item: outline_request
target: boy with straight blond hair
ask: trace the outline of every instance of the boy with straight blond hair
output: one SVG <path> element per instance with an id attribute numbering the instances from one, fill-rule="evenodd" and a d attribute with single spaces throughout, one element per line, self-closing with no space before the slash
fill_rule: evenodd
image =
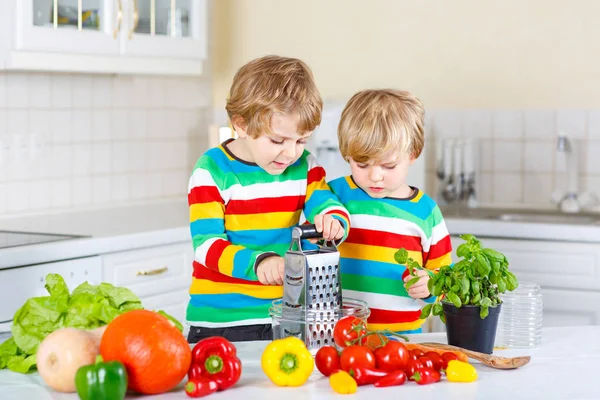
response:
<path id="1" fill-rule="evenodd" d="M 344 240 L 349 230 L 348 213 L 326 183 L 324 170 L 304 147 L 313 130 L 321 122 L 322 102 L 309 67 L 298 59 L 275 56 L 266 56 L 247 63 L 235 74 L 226 107 L 232 125 L 238 137 L 209 150 L 198 159 L 189 181 L 188 199 L 190 210 L 190 226 L 195 256 L 186 320 L 190 328 L 187 341 L 194 343 L 207 336 L 223 336 L 232 341 L 267 340 L 272 338 L 271 321 L 268 312 L 273 300 L 283 296 L 284 255 L 290 245 L 292 228 L 299 224 L 302 212 L 326 240 Z"/>
<path id="2" fill-rule="evenodd" d="M 349 162 L 352 174 L 330 182 L 330 187 L 349 211 L 352 228 L 346 241 L 339 246 L 342 289 L 345 296 L 366 301 L 371 311 L 368 323 L 369 329 L 388 329 L 394 332 L 411 333 L 420 332 L 423 321 L 419 318 L 422 301 L 434 302 L 427 285 L 430 273 L 451 262 L 451 242 L 442 214 L 434 200 L 417 188 L 409 185 L 406 181 L 409 168 L 421 153 L 424 146 L 424 111 L 421 102 L 409 92 L 397 90 L 367 90 L 354 94 L 343 111 L 338 129 L 339 146 L 342 156 Z M 417 272 L 421 279 L 407 290 L 405 285 L 411 278 L 406 266 L 398 264 L 394 258 L 394 253 L 401 248 L 408 250 L 409 256 L 425 268 Z"/>

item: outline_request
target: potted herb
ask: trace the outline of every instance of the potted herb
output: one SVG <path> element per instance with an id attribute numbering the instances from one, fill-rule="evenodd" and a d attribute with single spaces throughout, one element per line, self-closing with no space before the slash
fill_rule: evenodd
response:
<path id="1" fill-rule="evenodd" d="M 424 306 L 420 316 L 423 320 L 431 315 L 438 316 L 446 325 L 448 344 L 488 354 L 492 354 L 501 302 L 499 295 L 507 291 L 513 291 L 519 285 L 516 276 L 508 270 L 509 263 L 504 254 L 489 248 L 483 248 L 480 241 L 473 235 L 467 234 L 459 236 L 466 242 L 458 246 L 456 253 L 460 260 L 452 266 L 442 266 L 439 271 L 432 276 L 428 283 L 429 292 L 438 298 L 435 303 Z M 416 277 L 406 283 L 407 289 L 419 280 L 415 275 L 415 269 L 422 269 L 419 264 L 409 257 L 406 249 L 400 249 L 395 255 L 396 262 L 407 266 L 411 275 Z"/>

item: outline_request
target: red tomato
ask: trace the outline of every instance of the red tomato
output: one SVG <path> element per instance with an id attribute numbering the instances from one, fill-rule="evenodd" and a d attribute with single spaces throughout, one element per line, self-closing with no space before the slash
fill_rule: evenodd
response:
<path id="1" fill-rule="evenodd" d="M 423 351 L 419 349 L 414 349 L 410 351 L 417 357 L 415 358 L 418 358 L 424 355 L 425 354 L 424 351 Z"/>
<path id="2" fill-rule="evenodd" d="M 441 357 L 442 357 L 444 363 L 443 364 L 443 369 L 446 369 L 450 360 L 458 360 L 458 358 L 454 353 L 448 352 L 444 352 L 446 353 L 443 353 Z"/>
<path id="3" fill-rule="evenodd" d="M 406 368 L 406 373 L 409 380 L 413 380 L 413 377 L 415 373 L 419 370 L 424 368 L 424 366 L 422 362 L 418 360 L 409 360 L 409 361 Z"/>
<path id="4" fill-rule="evenodd" d="M 418 359 L 416 355 L 410 350 L 409 351 L 409 360 L 416 360 Z"/>
<path id="5" fill-rule="evenodd" d="M 340 357 L 338 353 L 337 349 L 331 346 L 324 346 L 319 349 L 315 356 L 315 363 L 317 368 L 324 376 L 328 376 L 337 370 L 341 369 L 340 362 Z"/>
<path id="6" fill-rule="evenodd" d="M 374 351 L 378 348 L 382 347 L 391 340 L 387 338 L 388 337 L 382 335 L 376 334 L 370 334 L 366 336 L 365 336 L 361 342 L 362 345 L 367 347 L 373 351 Z"/>
<path id="7" fill-rule="evenodd" d="M 433 364 L 433 368 L 438 371 L 444 368 L 444 360 L 440 354 L 432 351 L 425 352 L 425 356 L 429 358 L 432 362 Z"/>
<path id="8" fill-rule="evenodd" d="M 362 335 L 366 334 L 366 327 L 364 322 L 358 318 L 353 316 L 347 316 L 340 319 L 336 324 L 334 328 L 334 338 L 335 344 L 342 348 L 349 346 Z"/>
<path id="9" fill-rule="evenodd" d="M 391 372 L 405 369 L 409 360 L 409 351 L 403 343 L 393 340 L 384 346 L 377 349 L 374 352 L 376 360 L 377 368 L 383 370 Z"/>
<path id="10" fill-rule="evenodd" d="M 352 345 L 343 349 L 340 358 L 340 363 L 342 370 L 348 372 L 352 369 L 356 367 L 360 367 L 375 368 L 376 364 L 375 356 L 371 350 L 366 347 L 358 345 Z"/>
<path id="11" fill-rule="evenodd" d="M 430 369 L 434 369 L 433 365 L 434 365 L 432 360 L 427 356 L 422 356 L 418 358 L 418 362 L 419 360 L 423 365 L 425 367 Z"/>

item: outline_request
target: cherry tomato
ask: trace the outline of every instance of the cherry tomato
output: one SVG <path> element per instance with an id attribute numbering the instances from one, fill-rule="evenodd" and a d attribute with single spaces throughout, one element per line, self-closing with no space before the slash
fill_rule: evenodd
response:
<path id="1" fill-rule="evenodd" d="M 358 318 L 353 316 L 347 316 L 340 319 L 336 324 L 334 328 L 334 340 L 335 344 L 342 348 L 349 346 L 362 335 L 366 334 L 366 327 L 364 322 Z"/>
<path id="2" fill-rule="evenodd" d="M 409 360 L 416 360 L 418 359 L 416 355 L 410 350 L 409 351 Z"/>
<path id="3" fill-rule="evenodd" d="M 390 340 L 386 336 L 377 334 L 370 334 L 366 336 L 365 336 L 362 341 L 362 345 L 367 347 L 373 351 L 387 344 Z"/>
<path id="4" fill-rule="evenodd" d="M 446 369 L 450 360 L 458 360 L 458 358 L 456 355 L 456 354 L 449 352 L 444 352 L 441 356 L 444 362 L 443 365 L 443 369 Z"/>
<path id="5" fill-rule="evenodd" d="M 425 353 L 425 352 L 419 349 L 414 349 L 410 351 L 418 358 L 424 355 Z"/>
<path id="6" fill-rule="evenodd" d="M 325 376 L 329 376 L 334 372 L 341 369 L 340 361 L 340 357 L 338 353 L 337 349 L 331 346 L 324 346 L 319 349 L 315 356 L 315 363 L 318 370 Z"/>
<path id="7" fill-rule="evenodd" d="M 343 349 L 340 358 L 340 363 L 342 370 L 348 372 L 352 369 L 356 367 L 362 367 L 375 368 L 376 364 L 375 356 L 371 350 L 366 347 L 358 345 L 352 345 Z"/>
<path id="8" fill-rule="evenodd" d="M 391 372 L 405 369 L 409 360 L 409 351 L 403 343 L 393 340 L 384 346 L 377 349 L 374 352 L 376 360 L 377 368 L 383 370 Z"/>
<path id="9" fill-rule="evenodd" d="M 427 368 L 434 369 L 434 364 L 432 360 L 427 356 L 422 356 L 417 359 Z"/>
<path id="10" fill-rule="evenodd" d="M 433 369 L 440 371 L 443 367 L 444 369 L 444 360 L 440 354 L 432 351 L 425 352 L 425 356 L 429 358 L 432 361 L 433 365 Z"/>
<path id="11" fill-rule="evenodd" d="M 419 370 L 424 368 L 424 366 L 422 362 L 418 360 L 409 360 L 405 371 L 409 380 L 413 380 L 413 377 L 415 373 Z"/>

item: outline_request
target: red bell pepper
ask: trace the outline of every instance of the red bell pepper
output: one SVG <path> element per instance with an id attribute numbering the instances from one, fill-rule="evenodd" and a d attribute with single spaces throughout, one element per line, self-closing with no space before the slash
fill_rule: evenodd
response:
<path id="1" fill-rule="evenodd" d="M 350 375 L 354 378 L 358 386 L 373 384 L 388 374 L 388 371 L 379 370 L 374 368 L 366 367 L 355 367 L 349 370 Z"/>
<path id="2" fill-rule="evenodd" d="M 423 385 L 433 383 L 440 381 L 441 377 L 440 372 L 429 368 L 425 367 L 417 370 L 412 377 L 412 381 L 413 380 L 420 385 Z"/>
<path id="3" fill-rule="evenodd" d="M 424 368 L 424 366 L 422 362 L 418 360 L 409 360 L 408 364 L 405 370 L 406 373 L 409 380 L 413 380 L 413 376 L 415 375 L 415 372 L 423 368 Z"/>
<path id="4" fill-rule="evenodd" d="M 200 340 L 194 347 L 192 351 L 192 362 L 188 374 L 189 381 L 197 381 L 203 378 L 214 381 L 217 385 L 218 390 L 224 390 L 234 385 L 240 379 L 242 367 L 241 362 L 237 356 L 235 346 L 223 337 L 215 336 Z"/>
<path id="5" fill-rule="evenodd" d="M 186 394 L 190 397 L 196 398 L 205 396 L 213 393 L 218 390 L 218 384 L 214 381 L 207 378 L 201 377 L 193 380 L 189 379 L 185 386 L 185 390 Z"/>
<path id="6" fill-rule="evenodd" d="M 397 386 L 402 385 L 406 382 L 407 378 L 406 374 L 402 369 L 397 371 L 391 372 L 387 375 L 374 383 L 374 387 L 380 387 Z"/>

